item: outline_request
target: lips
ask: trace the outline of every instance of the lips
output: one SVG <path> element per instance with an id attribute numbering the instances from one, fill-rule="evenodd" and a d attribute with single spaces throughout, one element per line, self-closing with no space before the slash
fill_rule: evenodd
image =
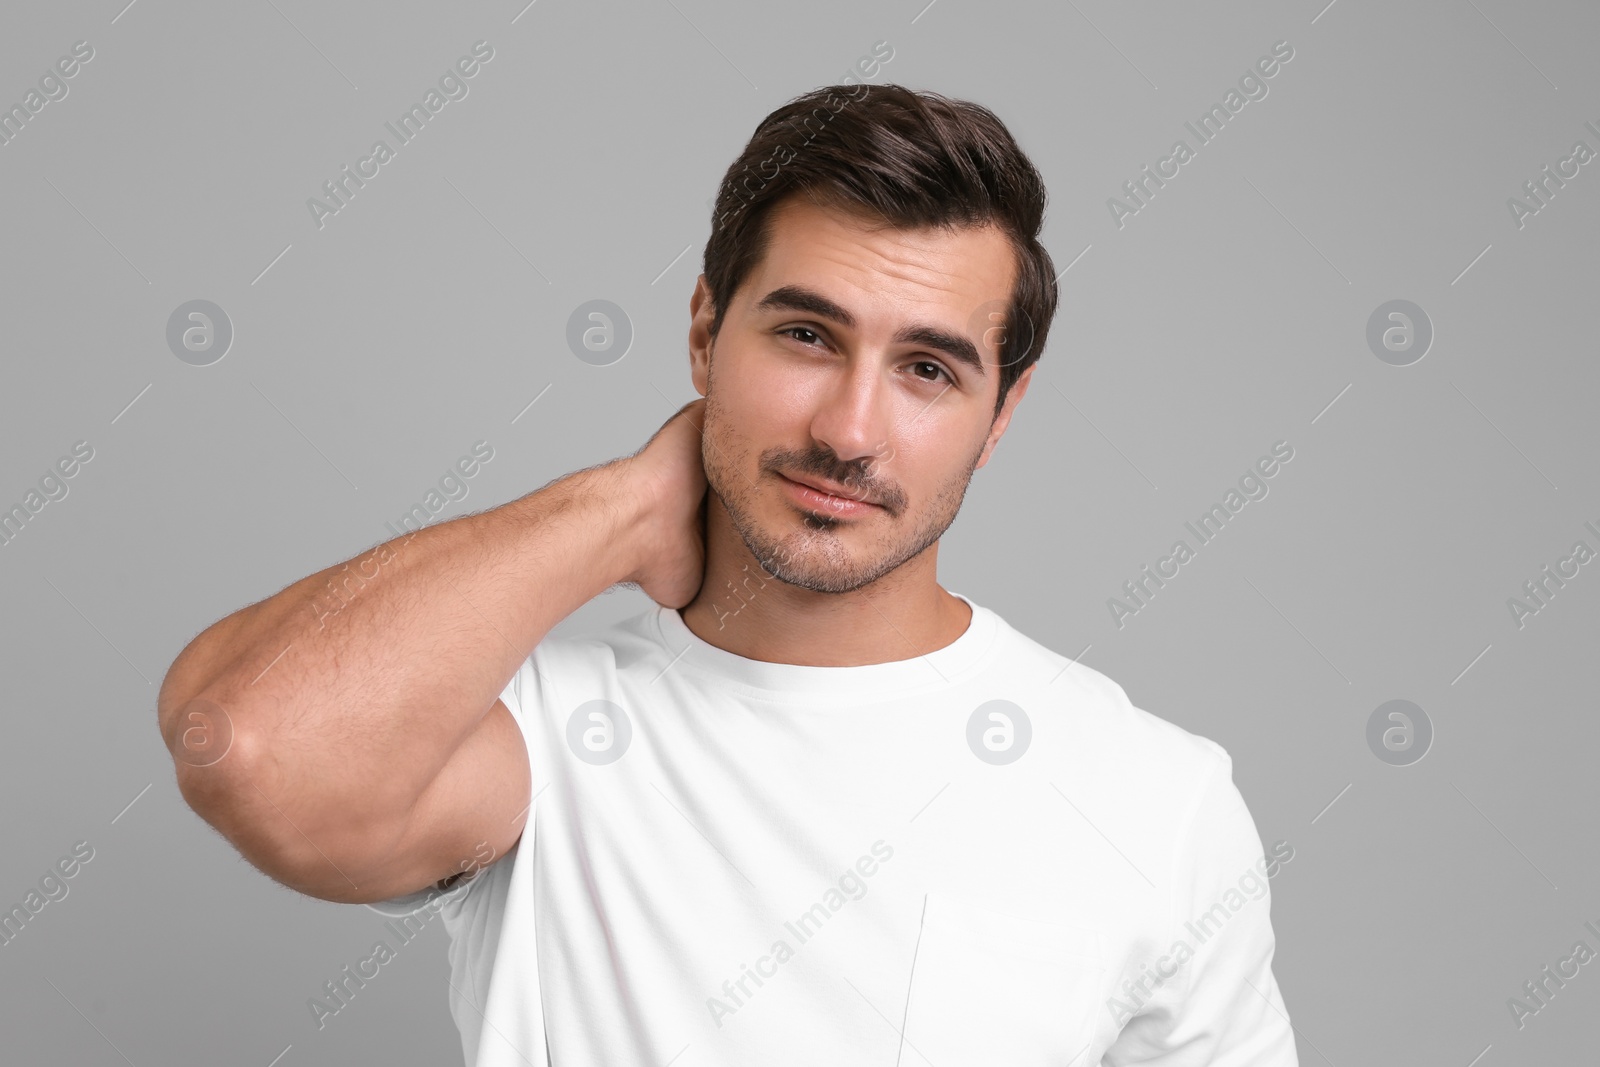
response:
<path id="1" fill-rule="evenodd" d="M 846 500 L 881 506 L 877 500 L 871 497 L 861 496 L 855 491 L 840 485 L 811 477 L 784 474 L 780 475 L 795 483 L 806 486 L 817 491 Z"/>

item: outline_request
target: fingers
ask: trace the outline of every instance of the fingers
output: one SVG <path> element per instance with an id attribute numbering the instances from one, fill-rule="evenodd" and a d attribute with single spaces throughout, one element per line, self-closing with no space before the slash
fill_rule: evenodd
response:
<path id="1" fill-rule="evenodd" d="M 686 403 L 677 410 L 674 414 L 664 421 L 652 437 L 658 434 L 680 416 L 684 414 L 692 407 L 697 404 L 702 404 L 706 401 L 704 397 L 700 397 Z"/>
<path id="2" fill-rule="evenodd" d="M 681 408 L 662 423 L 652 435 L 651 441 L 662 432 L 668 425 L 682 413 L 683 409 Z"/>

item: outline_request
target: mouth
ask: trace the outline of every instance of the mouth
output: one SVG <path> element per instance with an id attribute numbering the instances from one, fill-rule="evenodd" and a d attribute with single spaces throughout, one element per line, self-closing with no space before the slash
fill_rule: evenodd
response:
<path id="1" fill-rule="evenodd" d="M 882 509 L 880 504 L 850 494 L 850 490 L 820 480 L 800 479 L 778 474 L 791 498 L 809 509 L 839 516 L 848 516 L 864 514 L 871 510 Z"/>

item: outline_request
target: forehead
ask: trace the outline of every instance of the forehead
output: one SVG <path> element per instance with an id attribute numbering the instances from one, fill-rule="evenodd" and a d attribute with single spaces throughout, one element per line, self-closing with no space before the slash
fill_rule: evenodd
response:
<path id="1" fill-rule="evenodd" d="M 802 193 L 778 203 L 767 218 L 768 242 L 765 254 L 740 293 L 752 301 L 785 284 L 802 284 L 862 313 L 864 328 L 877 313 L 886 324 L 909 313 L 938 314 L 952 327 L 964 329 L 972 312 L 995 301 L 1009 301 L 1017 267 L 1011 244 L 999 227 L 895 229 L 879 220 L 816 203 Z"/>

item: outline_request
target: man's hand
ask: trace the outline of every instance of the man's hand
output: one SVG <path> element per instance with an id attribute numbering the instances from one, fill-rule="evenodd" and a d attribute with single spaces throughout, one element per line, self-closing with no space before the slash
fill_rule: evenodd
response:
<path id="1" fill-rule="evenodd" d="M 656 432 L 643 448 L 625 461 L 628 471 L 647 498 L 650 535 L 644 539 L 646 556 L 628 578 L 661 606 L 677 609 L 688 605 L 698 593 L 704 577 L 708 484 L 702 460 L 706 399 L 699 398 L 685 405 Z"/>

